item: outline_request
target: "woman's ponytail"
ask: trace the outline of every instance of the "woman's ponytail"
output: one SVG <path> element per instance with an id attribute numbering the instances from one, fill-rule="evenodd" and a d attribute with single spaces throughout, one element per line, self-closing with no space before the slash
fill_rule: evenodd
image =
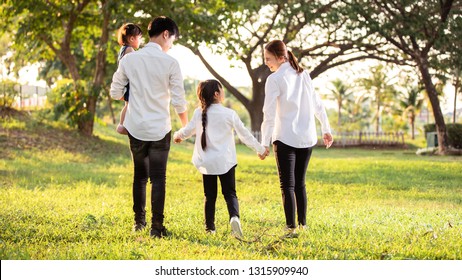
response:
<path id="1" fill-rule="evenodd" d="M 292 51 L 289 50 L 287 51 L 288 55 L 288 59 L 290 64 L 294 70 L 296 70 L 297 73 L 301 73 L 305 70 L 299 65 L 298 60 L 292 52 Z"/>
<path id="2" fill-rule="evenodd" d="M 271 53 L 276 57 L 278 58 L 282 57 L 287 60 L 288 60 L 292 68 L 298 73 L 302 73 L 304 70 L 299 64 L 297 59 L 293 53 L 291 51 L 287 50 L 287 48 L 284 42 L 280 40 L 274 40 L 270 42 L 265 46 L 265 50 L 269 51 Z"/>

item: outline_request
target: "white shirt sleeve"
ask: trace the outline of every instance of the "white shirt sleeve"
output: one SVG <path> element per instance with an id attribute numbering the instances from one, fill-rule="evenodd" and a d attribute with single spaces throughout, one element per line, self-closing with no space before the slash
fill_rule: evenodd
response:
<path id="1" fill-rule="evenodd" d="M 325 108 L 319 94 L 314 90 L 313 84 L 309 74 L 307 72 L 307 78 L 309 90 L 312 95 L 312 99 L 314 102 L 314 113 L 317 119 L 320 121 L 321 125 L 321 130 L 323 134 L 327 133 L 331 133 L 331 130 L 329 122 Z"/>
<path id="2" fill-rule="evenodd" d="M 198 120 L 198 116 L 201 116 L 200 109 L 196 109 L 194 112 L 192 119 L 189 121 L 187 125 L 176 132 L 174 134 L 174 138 L 177 138 L 177 136 L 182 140 L 188 139 L 189 138 L 196 133 L 196 124 Z"/>
<path id="3" fill-rule="evenodd" d="M 171 101 L 172 106 L 174 107 L 177 113 L 184 113 L 187 109 L 187 102 L 185 98 L 185 93 L 183 81 L 183 78 L 180 67 L 177 61 L 171 65 L 172 69 L 170 77 L 170 90 L 172 98 Z"/>
<path id="4" fill-rule="evenodd" d="M 119 100 L 123 97 L 124 93 L 124 90 L 129 81 L 127 75 L 125 74 L 125 70 L 123 64 L 123 58 L 120 62 L 118 67 L 115 73 L 114 73 L 111 85 L 110 92 L 110 96 L 114 99 Z"/>
<path id="5" fill-rule="evenodd" d="M 266 82 L 265 87 L 265 97 L 263 109 L 264 118 L 261 126 L 262 136 L 261 145 L 268 147 L 271 145 L 271 139 L 273 132 L 275 123 L 275 119 L 277 104 L 277 99 L 279 95 L 279 90 L 278 86 L 275 81 L 269 78 Z"/>
<path id="6" fill-rule="evenodd" d="M 253 149 L 258 153 L 260 154 L 264 154 L 266 150 L 264 146 L 261 145 L 258 141 L 244 125 L 242 121 L 240 119 L 236 112 L 233 112 L 233 127 L 237 134 L 239 138 L 244 144 Z"/>

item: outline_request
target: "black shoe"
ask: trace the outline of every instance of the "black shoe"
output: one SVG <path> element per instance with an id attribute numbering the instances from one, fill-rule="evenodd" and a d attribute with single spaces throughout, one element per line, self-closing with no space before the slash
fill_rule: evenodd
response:
<path id="1" fill-rule="evenodd" d="M 136 222 L 133 226 L 133 231 L 141 231 L 145 229 L 146 225 L 146 223 L 142 223 Z"/>
<path id="2" fill-rule="evenodd" d="M 155 238 L 161 238 L 169 236 L 170 234 L 165 227 L 163 227 L 160 229 L 151 228 L 150 235 L 150 237 Z"/>

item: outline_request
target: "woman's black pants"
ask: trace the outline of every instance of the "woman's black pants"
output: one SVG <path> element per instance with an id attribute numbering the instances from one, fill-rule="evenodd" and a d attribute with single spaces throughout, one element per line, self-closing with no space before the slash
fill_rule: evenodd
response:
<path id="1" fill-rule="evenodd" d="M 305 177 L 312 151 L 312 148 L 294 148 L 279 141 L 274 141 L 273 147 L 277 164 L 283 203 L 286 221 L 286 226 L 289 228 L 295 228 L 296 224 L 295 217 L 297 212 L 298 224 L 301 225 L 306 225 L 307 199 L 305 181 Z"/>

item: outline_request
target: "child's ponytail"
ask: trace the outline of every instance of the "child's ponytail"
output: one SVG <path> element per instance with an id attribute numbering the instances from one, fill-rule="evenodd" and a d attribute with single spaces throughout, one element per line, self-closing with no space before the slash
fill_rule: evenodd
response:
<path id="1" fill-rule="evenodd" d="M 208 106 L 202 106 L 202 126 L 203 128 L 201 138 L 201 144 L 202 150 L 206 151 L 205 150 L 207 145 L 206 140 L 206 135 L 207 117 L 207 110 Z"/>
<path id="2" fill-rule="evenodd" d="M 206 129 L 208 120 L 207 117 L 207 111 L 211 104 L 215 103 L 215 93 L 219 91 L 223 86 L 216 80 L 207 80 L 199 83 L 197 90 L 197 95 L 199 100 L 201 104 L 202 114 L 202 128 L 203 128 L 201 136 L 201 148 L 205 151 L 207 146 L 206 135 Z"/>

